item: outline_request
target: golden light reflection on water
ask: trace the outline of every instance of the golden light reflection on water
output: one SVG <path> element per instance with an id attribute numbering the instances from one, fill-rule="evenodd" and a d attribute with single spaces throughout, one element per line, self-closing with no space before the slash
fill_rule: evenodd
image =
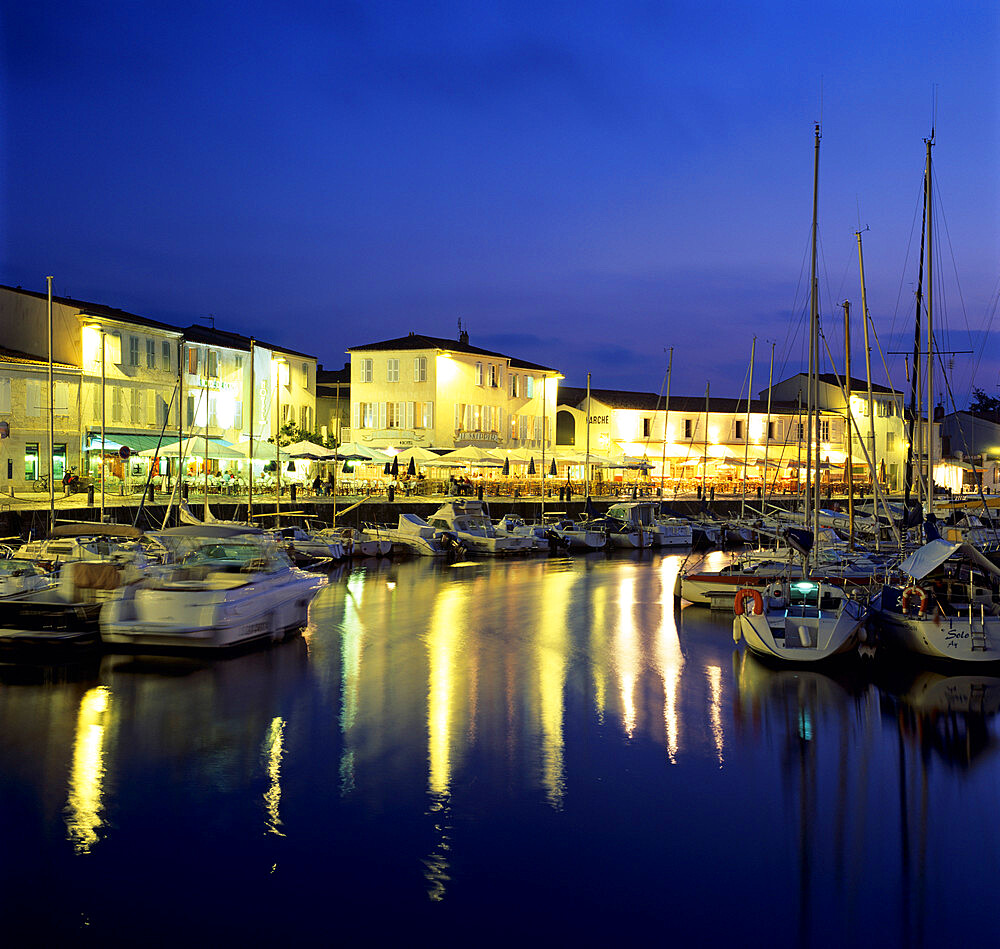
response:
<path id="1" fill-rule="evenodd" d="M 340 788 L 341 795 L 348 795 L 355 788 L 355 777 L 354 768 L 355 756 L 346 739 L 347 734 L 354 724 L 358 713 L 361 676 L 361 661 L 364 637 L 364 626 L 361 616 L 361 607 L 364 591 L 364 575 L 357 571 L 347 579 L 340 646 L 341 650 L 341 690 L 340 729 L 345 738 L 339 766 Z"/>
<path id="2" fill-rule="evenodd" d="M 99 839 L 98 830 L 102 824 L 101 812 L 105 769 L 104 762 L 104 748 L 107 716 L 110 710 L 111 692 L 107 687 L 99 686 L 87 691 L 82 698 L 78 714 L 69 787 L 67 824 L 68 835 L 77 854 L 87 854 Z"/>
<path id="3" fill-rule="evenodd" d="M 271 722 L 265 742 L 265 752 L 267 756 L 267 773 L 271 784 L 263 796 L 268 817 L 267 824 L 267 832 L 279 836 L 286 836 L 279 828 L 282 826 L 279 810 L 281 796 L 280 769 L 283 752 L 283 736 L 285 721 L 280 717 L 275 717 Z"/>
<path id="4" fill-rule="evenodd" d="M 679 638 L 674 611 L 674 588 L 681 560 L 674 558 L 664 558 L 660 565 L 661 595 L 661 622 L 657 632 L 655 647 L 655 663 L 663 682 L 665 739 L 668 757 L 672 764 L 676 764 L 680 743 L 680 717 L 678 709 L 678 697 L 684 660 Z"/>
<path id="5" fill-rule="evenodd" d="M 607 618 L 608 608 L 607 588 L 600 586 L 593 590 L 591 596 L 592 619 L 590 633 L 590 655 L 595 658 L 592 664 L 595 708 L 598 722 L 603 724 L 607 705 L 606 682 L 606 670 L 601 662 L 596 661 L 596 657 L 606 654 L 606 634 L 609 627 Z"/>
<path id="6" fill-rule="evenodd" d="M 706 675 L 708 679 L 710 704 L 709 711 L 709 718 L 712 734 L 715 742 L 717 758 L 721 767 L 724 762 L 724 733 L 722 719 L 722 671 L 719 666 L 711 665 L 706 667 Z"/>
<path id="7" fill-rule="evenodd" d="M 538 707 L 542 739 L 542 781 L 548 801 L 556 810 L 562 807 L 565 791 L 564 754 L 564 710 L 565 688 L 569 646 L 568 613 L 576 577 L 568 573 L 552 573 L 546 575 L 541 597 L 546 606 L 534 643 L 539 685 Z"/>
<path id="8" fill-rule="evenodd" d="M 623 578 L 619 584 L 618 605 L 618 619 L 615 632 L 615 664 L 618 676 L 623 726 L 629 738 L 633 737 L 637 719 L 635 700 L 635 690 L 639 669 L 639 651 L 633 614 L 635 593 L 635 584 L 633 578 Z"/>

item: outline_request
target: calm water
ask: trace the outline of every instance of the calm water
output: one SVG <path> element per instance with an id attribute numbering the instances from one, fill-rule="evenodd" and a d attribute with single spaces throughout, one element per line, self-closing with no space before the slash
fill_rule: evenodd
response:
<path id="1" fill-rule="evenodd" d="M 539 560 L 446 567 L 419 561 L 343 573 L 317 598 L 305 636 L 273 649 L 219 662 L 106 657 L 88 670 L 5 670 L 0 675 L 0 903 L 8 945 L 274 944 L 288 940 L 316 945 L 592 944 L 609 940 L 762 945 L 944 945 L 995 940 L 995 886 L 1000 876 L 1000 765 L 995 751 L 1000 678 L 956 678 L 919 670 L 876 671 L 872 663 L 835 675 L 770 670 L 734 651 L 729 617 L 698 608 L 675 609 L 672 592 L 680 557 L 644 555 L 641 559 Z"/>

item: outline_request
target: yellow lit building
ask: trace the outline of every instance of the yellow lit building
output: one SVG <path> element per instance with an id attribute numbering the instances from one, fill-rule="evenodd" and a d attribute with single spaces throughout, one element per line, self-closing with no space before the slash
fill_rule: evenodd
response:
<path id="1" fill-rule="evenodd" d="M 454 449 L 471 445 L 487 448 L 553 448 L 558 385 L 563 376 L 558 370 L 470 345 L 465 332 L 456 340 L 416 335 L 349 348 L 350 360 L 351 439 L 376 448 L 422 446 Z"/>

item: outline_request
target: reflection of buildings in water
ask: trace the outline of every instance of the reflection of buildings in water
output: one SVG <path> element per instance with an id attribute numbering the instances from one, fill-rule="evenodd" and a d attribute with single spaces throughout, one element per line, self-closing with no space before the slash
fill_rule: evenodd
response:
<path id="1" fill-rule="evenodd" d="M 674 608 L 674 590 L 681 561 L 678 557 L 664 557 L 659 564 L 661 594 L 660 598 L 661 620 L 656 633 L 654 660 L 654 665 L 663 683 L 664 701 L 663 713 L 666 749 L 670 762 L 676 765 L 680 742 L 680 715 L 678 705 L 682 671 L 684 660 L 677 629 Z"/>
<path id="2" fill-rule="evenodd" d="M 111 700 L 111 691 L 102 685 L 87 691 L 80 702 L 69 782 L 66 822 L 69 838 L 73 843 L 75 852 L 79 854 L 88 853 L 99 838 L 98 831 L 102 824 L 102 806 L 105 765 L 104 761 L 107 723 Z"/>
<path id="3" fill-rule="evenodd" d="M 716 753 L 720 767 L 724 764 L 724 732 L 722 718 L 722 669 L 715 665 L 708 665 L 705 670 L 709 685 L 709 721 L 715 745 Z"/>

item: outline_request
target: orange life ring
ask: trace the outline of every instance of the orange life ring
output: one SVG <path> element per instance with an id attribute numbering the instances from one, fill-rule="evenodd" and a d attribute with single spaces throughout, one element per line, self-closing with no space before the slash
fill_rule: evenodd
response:
<path id="1" fill-rule="evenodd" d="M 911 599 L 915 596 L 919 596 L 919 611 L 921 615 L 927 612 L 929 604 L 929 594 L 927 590 L 915 585 L 911 585 L 904 590 L 901 597 L 900 603 L 901 613 L 908 613 Z"/>
<path id="2" fill-rule="evenodd" d="M 753 615 L 762 615 L 764 611 L 764 607 L 763 598 L 759 590 L 750 588 L 742 588 L 736 594 L 734 600 L 734 613 L 738 616 L 744 614 L 744 602 L 747 598 L 751 598 L 753 602 Z"/>

